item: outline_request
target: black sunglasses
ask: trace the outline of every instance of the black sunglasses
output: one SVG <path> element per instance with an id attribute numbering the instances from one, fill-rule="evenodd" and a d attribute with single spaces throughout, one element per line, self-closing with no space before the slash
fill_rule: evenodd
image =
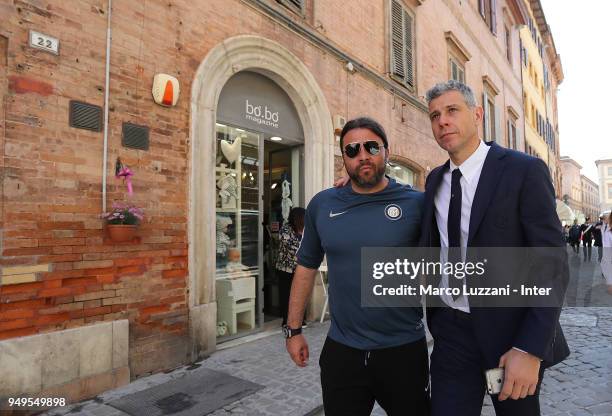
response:
<path id="1" fill-rule="evenodd" d="M 372 140 L 361 143 L 357 142 L 355 143 L 350 143 L 344 146 L 344 153 L 347 157 L 352 158 L 356 157 L 360 152 L 360 147 L 362 143 L 364 148 L 369 154 L 374 156 L 380 154 L 380 144 L 377 142 Z"/>

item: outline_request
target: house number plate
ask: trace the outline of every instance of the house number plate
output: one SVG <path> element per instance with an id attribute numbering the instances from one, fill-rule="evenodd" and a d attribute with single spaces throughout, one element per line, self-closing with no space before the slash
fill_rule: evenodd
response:
<path id="1" fill-rule="evenodd" d="M 40 49 L 57 55 L 59 54 L 59 40 L 53 37 L 34 31 L 30 31 L 29 41 L 29 45 L 34 48 Z"/>

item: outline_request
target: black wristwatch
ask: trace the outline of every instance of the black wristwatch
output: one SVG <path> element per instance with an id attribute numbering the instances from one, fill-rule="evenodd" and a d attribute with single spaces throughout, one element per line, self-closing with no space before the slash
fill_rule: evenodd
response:
<path id="1" fill-rule="evenodd" d="M 286 339 L 299 335 L 302 333 L 302 328 L 300 327 L 294 329 L 289 327 L 290 326 L 285 325 L 284 327 L 283 325 L 283 332 Z"/>

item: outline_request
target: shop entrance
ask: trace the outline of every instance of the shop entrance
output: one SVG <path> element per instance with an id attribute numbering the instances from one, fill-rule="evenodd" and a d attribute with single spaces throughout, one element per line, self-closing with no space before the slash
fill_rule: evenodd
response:
<path id="1" fill-rule="evenodd" d="M 291 207 L 304 207 L 303 168 L 303 145 L 294 143 L 281 143 L 276 137 L 276 141 L 265 141 L 264 188 L 264 286 L 264 306 L 263 311 L 266 322 L 281 317 L 281 304 L 278 281 L 279 277 L 275 267 L 278 259 L 279 241 L 279 230 L 286 223 Z"/>
<path id="2" fill-rule="evenodd" d="M 217 334 L 219 341 L 231 339 L 261 330 L 267 321 L 273 326 L 281 314 L 278 279 L 275 267 L 279 248 L 279 232 L 286 221 L 292 207 L 304 207 L 304 142 L 301 124 L 294 106 L 287 94 L 275 83 L 261 74 L 244 72 L 232 77 L 222 90 L 217 111 L 215 184 L 216 266 L 215 272 L 217 313 Z"/>

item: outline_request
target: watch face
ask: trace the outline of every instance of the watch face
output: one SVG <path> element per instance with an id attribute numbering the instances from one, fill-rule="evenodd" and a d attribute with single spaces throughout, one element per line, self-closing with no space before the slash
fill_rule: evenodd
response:
<path id="1" fill-rule="evenodd" d="M 283 331 L 285 338 L 289 338 L 290 332 L 287 326 L 283 326 Z"/>

